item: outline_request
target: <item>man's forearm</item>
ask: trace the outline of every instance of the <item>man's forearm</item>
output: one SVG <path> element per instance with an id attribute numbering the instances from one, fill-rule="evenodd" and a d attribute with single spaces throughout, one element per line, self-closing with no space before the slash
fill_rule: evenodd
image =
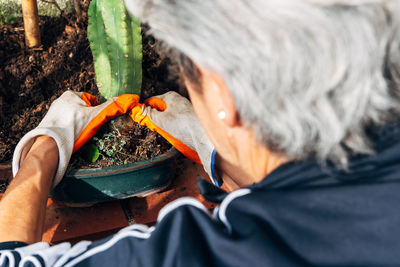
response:
<path id="1" fill-rule="evenodd" d="M 41 240 L 43 229 L 47 199 L 58 163 L 58 150 L 57 145 L 53 139 L 47 136 L 38 137 L 25 158 L 19 171 L 8 187 L 4 196 L 0 203 L 0 242 L 11 241 L 19 241 L 29 243 L 37 242 Z"/>

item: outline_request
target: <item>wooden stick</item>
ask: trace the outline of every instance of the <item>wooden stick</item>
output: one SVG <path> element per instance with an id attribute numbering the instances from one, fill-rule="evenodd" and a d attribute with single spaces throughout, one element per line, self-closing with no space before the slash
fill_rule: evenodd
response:
<path id="1" fill-rule="evenodd" d="M 80 5 L 79 1 L 80 2 L 79 0 L 74 0 L 74 5 L 76 13 L 77 20 L 78 22 L 82 21 L 82 14 Z"/>
<path id="2" fill-rule="evenodd" d="M 24 23 L 25 35 L 26 43 L 29 48 L 36 47 L 40 46 L 41 44 L 40 32 L 39 23 L 38 9 L 37 4 L 37 0 L 21 0 Z"/>

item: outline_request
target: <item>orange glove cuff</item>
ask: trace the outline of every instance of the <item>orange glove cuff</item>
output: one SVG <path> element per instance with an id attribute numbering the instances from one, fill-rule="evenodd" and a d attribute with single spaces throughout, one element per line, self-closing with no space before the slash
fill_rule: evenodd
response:
<path id="1" fill-rule="evenodd" d="M 97 115 L 91 120 L 75 142 L 74 144 L 73 153 L 80 149 L 84 144 L 92 138 L 104 123 L 117 116 L 124 114 L 133 108 L 138 105 L 139 99 L 139 95 L 129 94 L 125 94 L 120 96 L 113 102 L 107 106 Z M 94 96 L 87 93 L 82 93 L 81 97 L 85 102 L 88 107 L 98 104 Z"/>
<path id="2" fill-rule="evenodd" d="M 167 132 L 163 130 L 153 123 L 147 115 L 145 116 L 142 115 L 142 108 L 143 104 L 139 104 L 133 108 L 129 114 L 133 120 L 141 125 L 145 126 L 151 130 L 156 132 L 160 134 L 164 138 L 173 146 L 185 156 L 198 164 L 202 164 L 200 159 L 196 151 L 192 149 L 179 140 L 175 138 Z M 160 111 L 164 111 L 166 108 L 166 104 L 163 100 L 156 98 L 151 98 L 145 103 L 148 105 Z"/>
<path id="3" fill-rule="evenodd" d="M 81 99 L 86 103 L 87 107 L 93 106 L 97 106 L 98 104 L 96 97 L 86 92 L 82 92 L 81 95 Z"/>

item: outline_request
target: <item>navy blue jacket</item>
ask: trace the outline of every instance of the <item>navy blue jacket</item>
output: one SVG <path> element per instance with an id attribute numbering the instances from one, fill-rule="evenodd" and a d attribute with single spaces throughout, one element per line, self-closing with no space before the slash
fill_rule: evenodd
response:
<path id="1" fill-rule="evenodd" d="M 25 266 L 166 266 L 242 266 L 246 267 L 271 266 L 400 266 L 400 134 L 397 127 L 386 127 L 371 135 L 375 141 L 377 153 L 372 156 L 356 156 L 351 161 L 349 171 L 340 171 L 328 164 L 327 168 L 322 168 L 314 162 L 292 162 L 279 167 L 258 184 L 227 194 L 223 191 L 201 180 L 200 186 L 206 198 L 221 203 L 212 215 L 200 202 L 190 198 L 182 198 L 168 205 L 160 212 L 156 226 L 151 228 L 141 225 L 133 225 L 106 239 L 95 242 L 84 241 L 72 246 L 68 242 L 53 246 L 43 243 L 14 248 L 22 244 L 14 243 L 4 243 L 0 256 L 0 266 L 16 266 L 18 262 Z"/>

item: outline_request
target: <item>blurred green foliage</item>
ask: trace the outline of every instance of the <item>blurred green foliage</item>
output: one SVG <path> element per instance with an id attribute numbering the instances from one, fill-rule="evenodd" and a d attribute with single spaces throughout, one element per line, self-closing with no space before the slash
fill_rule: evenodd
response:
<path id="1" fill-rule="evenodd" d="M 0 24 L 7 24 L 15 22 L 17 19 L 22 17 L 21 0 L 0 0 Z M 46 3 L 40 0 L 38 0 L 38 10 L 40 16 L 45 16 L 56 17 L 60 15 L 60 11 L 56 8 L 54 4 Z M 73 0 L 56 0 L 61 9 L 65 11 L 65 13 L 69 13 L 74 12 L 74 7 Z"/>

